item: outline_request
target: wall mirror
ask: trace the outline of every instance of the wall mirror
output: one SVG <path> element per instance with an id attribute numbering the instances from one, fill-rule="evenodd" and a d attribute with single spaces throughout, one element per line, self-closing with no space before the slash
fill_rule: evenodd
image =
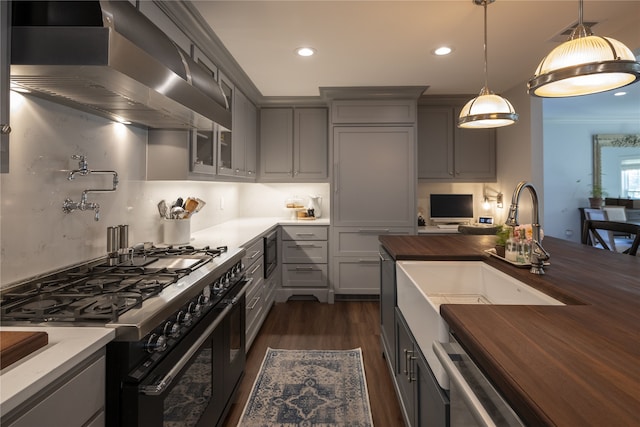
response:
<path id="1" fill-rule="evenodd" d="M 594 188 L 600 186 L 608 197 L 629 199 L 640 199 L 640 134 L 596 134 L 593 138 L 593 182 Z"/>

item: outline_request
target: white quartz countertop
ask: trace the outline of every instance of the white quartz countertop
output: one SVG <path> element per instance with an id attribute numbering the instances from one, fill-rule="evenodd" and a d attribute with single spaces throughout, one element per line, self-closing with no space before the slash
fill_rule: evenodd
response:
<path id="1" fill-rule="evenodd" d="M 198 231 L 191 234 L 190 246 L 199 247 L 205 246 L 216 247 L 225 245 L 230 248 L 237 247 L 244 247 L 253 240 L 258 237 L 281 225 L 320 226 L 326 226 L 330 225 L 329 219 L 321 218 L 313 220 L 291 220 L 274 217 L 266 218 L 244 218 L 228 221 L 221 224 Z"/>
<path id="2" fill-rule="evenodd" d="M 86 358 L 115 338 L 115 331 L 109 328 L 77 327 L 11 326 L 13 327 L 0 327 L 1 331 L 43 331 L 48 333 L 49 344 L 0 371 L 0 414 L 6 414 L 20 405 L 45 387 L 53 382 Z M 329 219 L 301 220 L 277 218 L 244 218 L 230 221 L 192 233 L 190 245 L 197 247 L 207 246 L 216 247 L 225 245 L 230 249 L 244 246 L 280 225 L 329 226 Z"/>
<path id="3" fill-rule="evenodd" d="M 33 326 L 17 327 L 0 327 L 1 331 L 22 331 L 31 332 L 42 331 L 48 333 L 48 344 L 20 360 L 6 367 L 0 371 L 0 414 L 5 415 L 29 399 L 42 389 L 55 381 L 88 357 L 103 347 L 115 337 L 115 331 L 109 328 L 83 327 L 55 327 Z"/>

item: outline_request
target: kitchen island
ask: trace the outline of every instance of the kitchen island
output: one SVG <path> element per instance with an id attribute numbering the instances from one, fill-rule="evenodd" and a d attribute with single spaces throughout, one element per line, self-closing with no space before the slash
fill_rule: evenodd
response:
<path id="1" fill-rule="evenodd" d="M 440 313 L 458 340 L 527 425 L 589 426 L 640 426 L 640 257 L 633 257 L 548 237 L 543 242 L 551 257 L 549 266 L 545 267 L 545 275 L 539 276 L 488 255 L 483 251 L 493 247 L 495 238 L 491 236 L 381 236 L 379 240 L 395 260 L 480 260 L 563 302 L 566 306 L 441 305 Z"/>

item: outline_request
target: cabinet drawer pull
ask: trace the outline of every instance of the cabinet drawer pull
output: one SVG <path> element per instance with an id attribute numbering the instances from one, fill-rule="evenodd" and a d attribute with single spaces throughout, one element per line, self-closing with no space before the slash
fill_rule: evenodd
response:
<path id="1" fill-rule="evenodd" d="M 251 302 L 251 303 L 247 305 L 247 309 L 252 310 L 254 309 L 260 299 L 260 297 L 254 297 Z"/>
<path id="2" fill-rule="evenodd" d="M 253 270 L 249 272 L 249 275 L 252 275 L 258 271 L 262 266 L 259 263 Z"/>
<path id="3" fill-rule="evenodd" d="M 391 231 L 388 229 L 360 229 L 359 228 L 358 233 L 369 234 L 383 234 L 388 233 Z"/>
<path id="4" fill-rule="evenodd" d="M 360 259 L 356 262 L 363 264 L 378 264 L 380 261 L 377 259 Z"/>
<path id="5" fill-rule="evenodd" d="M 261 253 L 260 251 L 255 251 L 253 255 L 249 258 L 252 259 L 253 259 Z"/>
<path id="6" fill-rule="evenodd" d="M 307 248 L 314 248 L 321 247 L 314 244 L 296 244 L 292 246 L 290 246 L 288 247 L 294 249 Z"/>
<path id="7" fill-rule="evenodd" d="M 311 232 L 295 232 L 296 236 L 315 236 L 315 233 Z"/>
<path id="8" fill-rule="evenodd" d="M 314 271 L 314 268 L 310 266 L 306 267 L 300 266 L 297 267 L 296 266 L 294 270 L 300 272 L 309 272 Z"/>

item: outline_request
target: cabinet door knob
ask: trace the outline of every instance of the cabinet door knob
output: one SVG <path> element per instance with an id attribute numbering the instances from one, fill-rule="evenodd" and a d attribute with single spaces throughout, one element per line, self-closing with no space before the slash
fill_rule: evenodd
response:
<path id="1" fill-rule="evenodd" d="M 0 134 L 8 134 L 11 132 L 11 128 L 9 124 L 1 124 L 0 127 Z"/>

